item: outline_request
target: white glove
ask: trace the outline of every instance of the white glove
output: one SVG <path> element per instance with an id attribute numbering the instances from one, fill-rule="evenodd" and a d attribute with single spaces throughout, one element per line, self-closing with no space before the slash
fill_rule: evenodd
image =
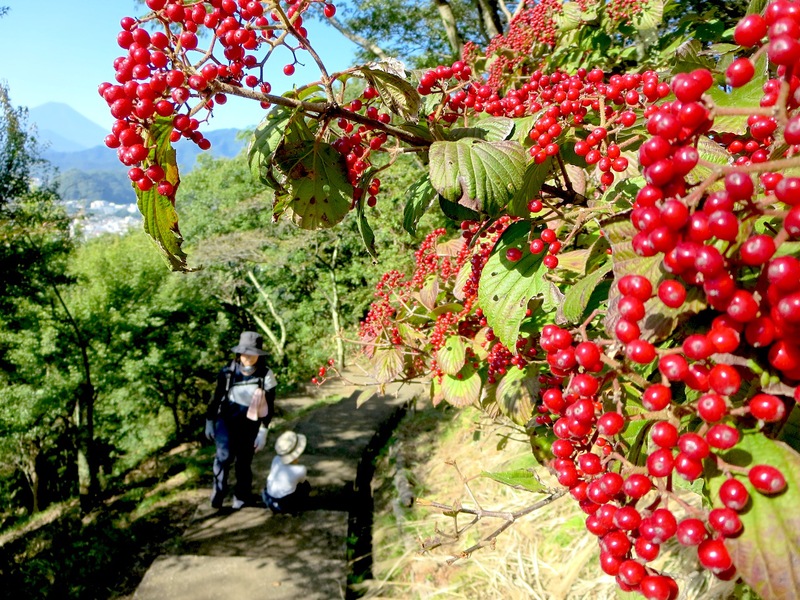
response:
<path id="1" fill-rule="evenodd" d="M 210 419 L 206 419 L 205 430 L 205 434 L 206 438 L 210 441 L 215 441 L 215 426 L 214 421 Z"/>
<path id="2" fill-rule="evenodd" d="M 265 447 L 268 429 L 261 424 L 258 433 L 255 439 L 254 446 L 256 452 L 260 451 Z"/>

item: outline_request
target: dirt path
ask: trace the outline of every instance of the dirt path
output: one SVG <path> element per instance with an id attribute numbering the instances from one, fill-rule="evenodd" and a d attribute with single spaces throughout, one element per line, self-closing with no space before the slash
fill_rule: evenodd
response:
<path id="1" fill-rule="evenodd" d="M 246 507 L 238 511 L 227 508 L 217 511 L 206 505 L 201 506 L 174 552 L 160 557 L 151 566 L 133 597 L 138 600 L 200 600 L 268 598 L 272 600 L 345 598 L 347 576 L 353 572 L 368 573 L 372 506 L 370 487 L 374 457 L 383 445 L 410 401 L 422 391 L 420 386 L 393 386 L 361 403 L 369 391 L 363 388 L 342 388 L 349 395 L 342 401 L 316 409 L 290 424 L 292 429 L 307 436 L 308 444 L 300 463 L 307 465 L 312 489 L 309 510 L 297 516 L 274 515 L 262 507 Z M 272 452 L 262 452 L 254 461 L 255 486 L 262 485 L 273 456 Z M 347 560 L 348 537 L 362 542 L 349 548 L 357 560 Z M 268 449 L 282 428 L 269 432 Z"/>

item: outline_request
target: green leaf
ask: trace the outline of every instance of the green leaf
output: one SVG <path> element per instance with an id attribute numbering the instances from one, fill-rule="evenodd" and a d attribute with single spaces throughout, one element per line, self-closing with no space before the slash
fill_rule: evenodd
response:
<path id="1" fill-rule="evenodd" d="M 180 180 L 175 151 L 170 142 L 170 134 L 173 128 L 171 119 L 158 117 L 150 128 L 147 143 L 152 147 L 148 156 L 149 162 L 160 165 L 165 170 L 165 179 L 173 185 L 173 194 L 169 197 L 159 194 L 155 185 L 145 192 L 133 185 L 137 198 L 137 206 L 144 219 L 143 226 L 145 231 L 152 239 L 171 269 L 177 271 L 191 271 L 186 262 L 187 254 L 181 249 L 183 238 L 179 230 L 177 213 L 175 209 L 175 192 L 179 186 Z"/>
<path id="2" fill-rule="evenodd" d="M 575 284 L 569 287 L 566 291 L 562 308 L 562 313 L 567 322 L 572 323 L 576 323 L 580 322 L 583 315 L 589 302 L 591 295 L 598 285 L 613 268 L 613 264 L 609 261 L 594 271 L 578 280 Z"/>
<path id="3" fill-rule="evenodd" d="M 741 109 L 752 108 L 760 108 L 760 101 L 763 95 L 763 86 L 769 76 L 767 68 L 767 62 L 763 55 L 755 64 L 755 75 L 749 83 L 728 93 L 717 86 L 712 87 L 708 92 L 716 105 L 722 107 L 736 107 Z M 713 130 L 720 132 L 729 132 L 741 135 L 747 131 L 747 124 L 748 114 L 742 115 L 717 115 L 714 120 Z"/>
<path id="4" fill-rule="evenodd" d="M 259 124 L 253 134 L 248 147 L 248 162 L 253 178 L 273 188 L 273 179 L 270 173 L 272 159 L 282 140 L 285 132 L 294 114 L 293 110 L 280 106 L 275 106 Z"/>
<path id="5" fill-rule="evenodd" d="M 664 4 L 662 0 L 649 0 L 640 6 L 639 12 L 634 15 L 631 20 L 632 25 L 641 33 L 651 31 L 658 28 L 663 19 L 664 8 Z"/>
<path id="6" fill-rule="evenodd" d="M 468 362 L 457 376 L 446 375 L 442 378 L 441 389 L 444 399 L 450 404 L 456 407 L 463 407 L 478 403 L 480 396 L 480 392 L 482 384 L 480 376 L 472 367 Z"/>
<path id="7" fill-rule="evenodd" d="M 451 141 L 466 138 L 475 138 L 487 141 L 503 141 L 508 139 L 514 131 L 515 127 L 515 122 L 511 119 L 504 117 L 489 117 L 478 121 L 469 127 L 465 127 L 453 128 L 447 132 L 447 139 Z"/>
<path id="8" fill-rule="evenodd" d="M 373 365 L 373 374 L 377 382 L 382 384 L 389 383 L 395 380 L 398 375 L 403 372 L 404 367 L 403 354 L 399 348 L 394 347 L 390 348 L 377 348 L 371 361 Z"/>
<path id="9" fill-rule="evenodd" d="M 409 187 L 405 194 L 406 202 L 404 210 L 404 218 L 403 227 L 410 235 L 416 235 L 416 229 L 420 219 L 430 209 L 438 194 L 431 184 L 427 175 L 423 175 L 422 177 Z"/>
<path id="10" fill-rule="evenodd" d="M 576 2 L 565 2 L 561 5 L 562 11 L 554 15 L 556 26 L 563 32 L 570 31 L 578 28 L 581 23 L 581 10 L 580 5 Z"/>
<path id="11" fill-rule="evenodd" d="M 331 145 L 316 141 L 284 141 L 275 153 L 275 162 L 286 177 L 284 184 L 285 192 L 279 196 L 288 197 L 287 208 L 291 210 L 293 221 L 303 229 L 318 229 L 329 228 L 339 223 L 350 210 L 354 187 L 348 181 L 346 167 L 342 157 Z"/>
<path id="12" fill-rule="evenodd" d="M 524 425 L 533 417 L 533 408 L 538 397 L 540 385 L 538 381 L 538 367 L 529 366 L 524 369 L 510 368 L 502 378 L 498 381 L 495 393 L 496 402 L 501 412 L 517 424 Z"/>
<path id="13" fill-rule="evenodd" d="M 369 223 L 364 210 L 364 203 L 363 198 L 357 203 L 356 209 L 357 213 L 357 224 L 358 230 L 365 248 L 372 258 L 377 260 L 378 256 L 375 246 L 375 238 L 374 233 Z"/>
<path id="14" fill-rule="evenodd" d="M 523 147 L 515 141 L 485 142 L 471 138 L 453 142 L 449 141 L 437 141 L 430 146 L 430 179 L 433 186 L 444 198 L 473 210 L 493 216 L 497 215 L 513 197 L 522 184 L 527 155 Z"/>
<path id="15" fill-rule="evenodd" d="M 527 242 L 530 226 L 528 222 L 520 221 L 510 226 L 500 239 L 485 265 L 480 279 L 478 297 L 488 323 L 502 343 L 508 348 L 514 348 L 520 329 L 520 325 L 525 318 L 529 300 L 538 296 L 545 296 L 548 292 L 549 283 L 544 277 L 546 269 L 542 264 L 542 254 L 537 255 L 530 253 Z M 508 247 L 517 247 L 523 251 L 522 259 L 514 263 L 507 260 L 505 254 Z"/>
<path id="16" fill-rule="evenodd" d="M 489 478 L 499 483 L 507 485 L 517 489 L 535 492 L 543 492 L 545 489 L 532 469 L 516 469 L 514 470 L 499 472 L 492 472 L 482 471 L 481 476 Z"/>
<path id="17" fill-rule="evenodd" d="M 755 13 L 762 14 L 769 0 L 750 0 L 748 7 L 745 14 L 753 14 Z"/>
<path id="18" fill-rule="evenodd" d="M 447 338 L 444 345 L 438 351 L 436 357 L 439 365 L 443 372 L 449 375 L 455 375 L 461 370 L 465 363 L 466 353 L 466 347 L 461 337 L 462 336 L 454 335 Z"/>
<path id="19" fill-rule="evenodd" d="M 481 219 L 481 215 L 477 212 L 454 202 L 450 202 L 439 195 L 439 205 L 442 212 L 446 217 L 458 223 L 459 223 L 465 220 L 476 221 Z"/>
<path id="20" fill-rule="evenodd" d="M 650 280 L 655 290 L 662 279 L 670 278 L 662 268 L 662 257 L 658 255 L 650 257 L 640 257 L 633 250 L 631 241 L 637 230 L 626 216 L 606 223 L 603 230 L 612 248 L 612 261 L 615 281 L 628 274 L 635 274 L 644 276 Z M 655 296 L 645 303 L 646 318 L 640 323 L 641 337 L 654 343 L 668 338 L 681 320 L 699 312 L 706 306 L 699 288 L 688 287 L 686 300 L 682 306 L 676 309 L 668 308 Z M 614 337 L 614 329 L 620 317 L 616 308 L 621 296 L 617 286 L 613 286 L 609 294 L 607 315 L 604 321 L 605 330 L 610 337 Z"/>
<path id="21" fill-rule="evenodd" d="M 713 71 L 715 64 L 709 57 L 702 54 L 703 48 L 702 44 L 698 40 L 692 39 L 679 44 L 675 52 L 676 64 L 674 70 L 676 73 L 683 72 L 689 72 L 698 68 L 707 68 Z"/>
<path id="22" fill-rule="evenodd" d="M 416 121 L 419 117 L 422 101 L 418 92 L 406 79 L 385 71 L 362 67 L 361 71 L 369 82 L 378 92 L 382 101 L 391 111 L 407 120 Z"/>
<path id="23" fill-rule="evenodd" d="M 771 440 L 759 433 L 747 433 L 734 449 L 719 455 L 728 463 L 747 468 L 757 464 L 768 464 L 780 470 L 787 482 L 787 489 L 783 493 L 773 496 L 762 495 L 753 488 L 746 476 L 736 475 L 750 493 L 750 504 L 739 515 L 744 526 L 742 533 L 738 537 L 725 539 L 725 544 L 741 577 L 761 598 L 800 598 L 800 563 L 797 559 L 800 554 L 800 513 L 797 509 L 800 502 L 800 455 L 784 443 Z M 721 506 L 718 490 L 727 477 L 715 469 L 715 463 L 708 460 L 710 476 L 708 480 L 711 496 L 716 506 Z"/>
<path id="24" fill-rule="evenodd" d="M 523 182 L 511 201 L 507 209 L 508 213 L 513 216 L 524 217 L 529 217 L 530 215 L 527 205 L 530 200 L 539 196 L 543 185 L 550 176 L 552 168 L 553 157 L 548 157 L 543 163 L 538 164 L 531 160 L 527 165 L 523 177 Z"/>

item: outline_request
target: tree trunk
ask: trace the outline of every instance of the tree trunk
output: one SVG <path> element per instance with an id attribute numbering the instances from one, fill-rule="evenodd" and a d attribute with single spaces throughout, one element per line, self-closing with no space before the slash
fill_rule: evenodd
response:
<path id="1" fill-rule="evenodd" d="M 449 44 L 455 57 L 461 57 L 463 43 L 457 27 L 457 23 L 450 4 L 447 0 L 436 0 L 436 4 L 448 39 Z"/>
<path id="2" fill-rule="evenodd" d="M 20 448 L 21 457 L 24 461 L 21 468 L 31 491 L 32 501 L 31 511 L 33 515 L 41 510 L 40 487 L 40 478 L 38 466 L 39 464 L 39 448 L 34 449 L 30 448 L 25 449 Z"/>
<path id="3" fill-rule="evenodd" d="M 489 40 L 502 33 L 503 29 L 502 20 L 500 14 L 500 8 L 497 0 L 476 0 L 476 4 L 480 15 L 482 25 L 482 29 Z"/>
<path id="4" fill-rule="evenodd" d="M 340 369 L 345 367 L 344 348 L 344 343 L 341 334 L 340 311 L 340 303 L 338 291 L 338 287 L 335 270 L 331 270 L 330 274 L 332 290 L 331 299 L 331 308 L 332 322 L 336 343 L 336 363 Z"/>
<path id="5" fill-rule="evenodd" d="M 94 450 L 94 390 L 92 385 L 84 383 L 80 387 L 79 397 L 75 407 L 74 418 L 77 434 L 77 455 L 79 498 L 82 512 L 87 513 L 93 508 L 99 491 L 99 483 L 97 471 L 97 463 Z"/>

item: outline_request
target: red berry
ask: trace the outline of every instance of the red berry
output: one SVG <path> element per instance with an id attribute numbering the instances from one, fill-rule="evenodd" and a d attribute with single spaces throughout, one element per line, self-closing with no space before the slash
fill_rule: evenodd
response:
<path id="1" fill-rule="evenodd" d="M 749 403 L 750 412 L 757 419 L 767 422 L 776 422 L 782 420 L 785 416 L 786 412 L 786 408 L 783 402 L 777 397 L 771 394 L 761 393 L 753 397 Z"/>
<path id="2" fill-rule="evenodd" d="M 722 541 L 717 539 L 707 539 L 698 545 L 698 558 L 701 564 L 706 568 L 716 573 L 725 571 L 732 566 L 732 561 L 729 554 Z"/>
<path id="3" fill-rule="evenodd" d="M 515 247 L 511 247 L 506 250 L 505 256 L 507 260 L 511 262 L 516 262 L 521 259 L 523 254 L 521 249 Z"/>
<path id="4" fill-rule="evenodd" d="M 751 468 L 748 474 L 748 479 L 755 489 L 763 494 L 768 495 L 777 494 L 783 491 L 786 487 L 787 483 L 782 473 L 777 469 L 769 465 L 756 465 Z"/>
<path id="5" fill-rule="evenodd" d="M 727 507 L 739 512 L 743 510 L 749 501 L 749 493 L 744 485 L 739 480 L 732 478 L 728 478 L 721 486 L 719 492 L 720 501 Z"/>
<path id="6" fill-rule="evenodd" d="M 740 57 L 733 61 L 726 70 L 726 83 L 730 86 L 734 88 L 742 87 L 752 80 L 755 73 L 755 69 L 751 60 L 746 57 Z"/>
<path id="7" fill-rule="evenodd" d="M 750 47 L 759 43 L 767 33 L 767 26 L 763 17 L 759 14 L 750 14 L 741 19 L 734 29 L 734 39 L 737 44 L 746 47 Z"/>

